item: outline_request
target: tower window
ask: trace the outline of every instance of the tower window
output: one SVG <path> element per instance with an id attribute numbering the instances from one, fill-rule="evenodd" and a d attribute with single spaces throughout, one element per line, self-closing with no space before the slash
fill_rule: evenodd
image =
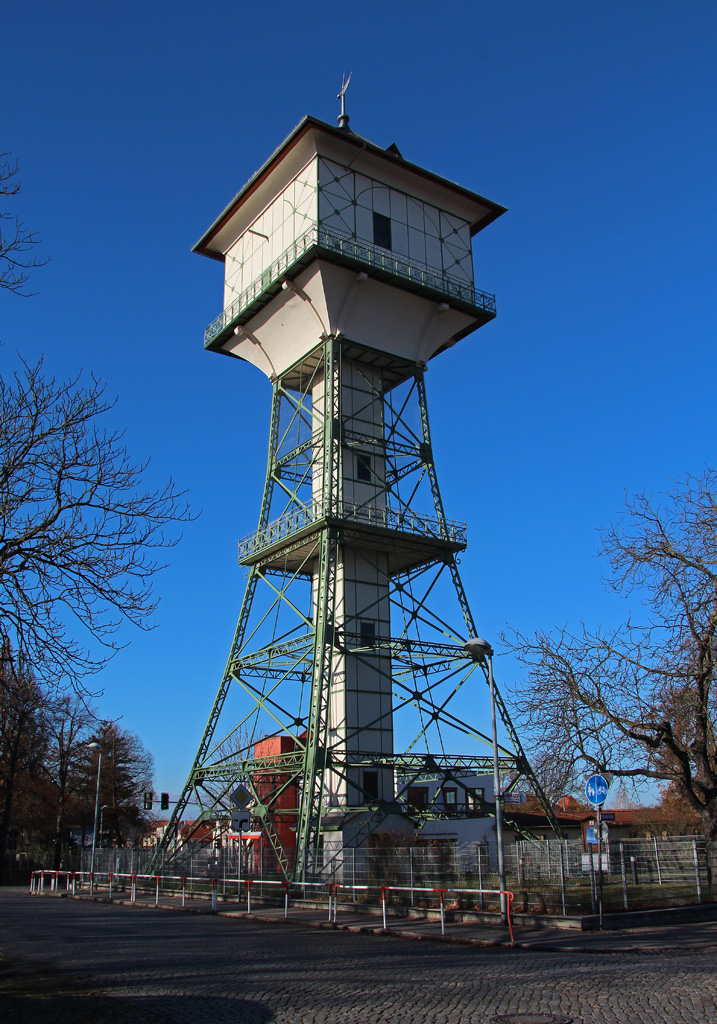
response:
<path id="1" fill-rule="evenodd" d="M 368 646 L 373 646 L 376 635 L 376 626 L 374 621 L 361 619 L 360 622 L 360 634 L 362 643 Z"/>
<path id="2" fill-rule="evenodd" d="M 373 240 L 376 245 L 389 250 L 392 248 L 391 239 L 391 223 L 390 218 L 377 212 L 373 212 Z"/>
<path id="3" fill-rule="evenodd" d="M 363 786 L 365 799 L 370 802 L 378 799 L 378 771 L 370 770 L 364 770 L 363 775 Z"/>
<path id="4" fill-rule="evenodd" d="M 371 456 L 365 453 L 357 452 L 356 455 L 356 479 L 359 481 L 370 482 L 372 478 L 371 463 Z"/>

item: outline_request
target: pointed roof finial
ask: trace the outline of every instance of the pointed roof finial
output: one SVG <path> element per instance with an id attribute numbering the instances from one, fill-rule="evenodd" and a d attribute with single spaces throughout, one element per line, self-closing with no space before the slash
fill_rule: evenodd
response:
<path id="1" fill-rule="evenodd" d="M 352 75 L 351 71 L 347 79 L 342 74 L 342 84 L 340 92 L 336 97 L 341 100 L 341 107 L 340 114 L 337 120 L 340 128 L 348 129 L 349 118 L 345 108 L 345 94 L 348 88 Z"/>

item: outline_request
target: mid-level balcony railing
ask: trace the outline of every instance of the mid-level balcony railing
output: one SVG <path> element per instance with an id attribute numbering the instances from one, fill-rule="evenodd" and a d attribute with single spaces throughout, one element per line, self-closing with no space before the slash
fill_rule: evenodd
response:
<path id="1" fill-rule="evenodd" d="M 490 315 L 495 315 L 496 307 L 495 296 L 477 289 L 471 284 L 424 264 L 358 238 L 340 230 L 319 225 L 313 225 L 301 235 L 248 286 L 205 330 L 204 342 L 207 347 L 220 335 L 250 306 L 268 290 L 276 286 L 295 264 L 306 260 L 311 250 L 323 250 L 338 257 L 364 265 L 379 273 L 398 278 L 419 289 L 424 289 L 483 310 Z"/>
<path id="2" fill-rule="evenodd" d="M 466 524 L 408 510 L 384 505 L 373 506 L 348 500 L 338 500 L 330 503 L 318 501 L 291 510 L 265 527 L 259 529 L 239 542 L 239 561 L 249 558 L 256 553 L 280 542 L 303 529 L 328 518 L 409 534 L 420 537 L 441 540 L 449 543 L 466 545 Z"/>

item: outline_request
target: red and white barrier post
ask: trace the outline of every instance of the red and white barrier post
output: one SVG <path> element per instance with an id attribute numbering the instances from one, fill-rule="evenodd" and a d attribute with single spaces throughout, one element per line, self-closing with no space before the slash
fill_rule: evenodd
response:
<path id="1" fill-rule="evenodd" d="M 444 902 L 444 895 L 447 890 L 438 888 L 440 889 L 434 889 L 434 891 L 439 893 L 440 908 L 441 926 L 441 932 L 442 936 L 445 936 L 445 925 Z"/>
<path id="2" fill-rule="evenodd" d="M 378 890 L 381 892 L 382 904 L 383 929 L 387 931 L 387 893 L 389 890 L 389 886 L 377 886 Z"/>

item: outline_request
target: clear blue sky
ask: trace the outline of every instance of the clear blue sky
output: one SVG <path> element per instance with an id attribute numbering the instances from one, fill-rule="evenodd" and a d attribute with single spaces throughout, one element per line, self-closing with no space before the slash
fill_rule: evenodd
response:
<path id="1" fill-rule="evenodd" d="M 172 474 L 201 513 L 155 583 L 162 599 L 154 632 L 126 631 L 131 643 L 97 679 L 102 713 L 138 734 L 156 757 L 156 788 L 176 794 L 184 782 L 219 681 L 234 628 L 244 581 L 236 560 L 236 540 L 255 528 L 265 465 L 270 385 L 254 368 L 203 352 L 202 331 L 222 308 L 222 267 L 190 253 L 190 246 L 306 112 L 334 123 L 342 71 L 354 71 L 347 103 L 353 129 L 383 146 L 395 141 L 405 157 L 508 206 L 510 212 L 476 238 L 476 284 L 497 295 L 499 319 L 431 363 L 428 381 L 432 428 L 447 515 L 469 522 L 469 546 L 461 566 L 480 632 L 494 639 L 506 623 L 527 631 L 556 624 L 615 620 L 626 609 L 602 587 L 597 528 L 619 512 L 626 490 L 661 491 L 675 478 L 714 462 L 716 168 L 717 8 L 713 2 L 577 4 L 570 2 L 307 4 L 171 3 L 51 3 L 47 0 L 4 11 L 2 147 L 21 162 L 23 187 L 16 209 L 43 238 L 40 254 L 52 261 L 34 275 L 35 298 L 0 294 L 0 359 L 5 372 L 15 364 L 15 350 L 31 361 L 44 353 L 48 369 L 59 376 L 94 371 L 120 399 L 112 415 L 138 460 L 150 455 L 153 482 Z M 519 678 L 519 669 L 505 656 L 495 665 L 500 683 Z"/>

